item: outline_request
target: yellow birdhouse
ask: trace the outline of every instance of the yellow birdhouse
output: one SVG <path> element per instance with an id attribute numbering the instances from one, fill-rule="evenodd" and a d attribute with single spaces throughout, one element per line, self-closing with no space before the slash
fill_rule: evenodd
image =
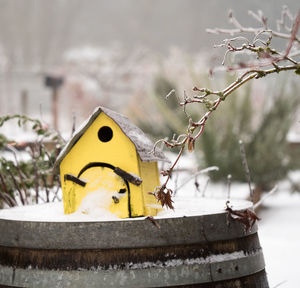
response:
<path id="1" fill-rule="evenodd" d="M 54 166 L 59 165 L 60 169 L 61 181 L 65 214 L 74 213 L 87 198 L 100 208 L 106 209 L 121 218 L 144 216 L 149 215 L 154 216 L 158 213 L 157 200 L 148 192 L 152 192 L 160 185 L 157 161 L 168 161 L 161 151 L 151 152 L 153 145 L 143 132 L 130 121 L 127 117 L 103 107 L 97 107 L 91 115 L 74 134 L 59 155 Z"/>

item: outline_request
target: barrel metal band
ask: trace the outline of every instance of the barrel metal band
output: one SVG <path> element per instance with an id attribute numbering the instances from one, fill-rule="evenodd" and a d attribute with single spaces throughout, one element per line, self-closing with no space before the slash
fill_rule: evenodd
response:
<path id="1" fill-rule="evenodd" d="M 189 284 L 206 283 L 229 279 L 233 279 L 254 274 L 260 271 L 264 270 L 265 265 L 262 251 L 260 250 L 248 255 L 241 253 L 235 252 L 228 255 L 217 255 L 208 259 L 190 259 L 190 262 L 171 262 L 167 265 L 163 267 L 156 266 L 138 265 L 129 268 L 121 269 L 115 269 L 113 268 L 105 270 L 95 268 L 88 270 L 75 270 L 70 271 L 62 270 L 41 270 L 30 267 L 26 269 L 9 267 L 0 265 L 0 277 L 2 285 L 26 287 L 87 287 L 122 287 L 164 287 Z"/>

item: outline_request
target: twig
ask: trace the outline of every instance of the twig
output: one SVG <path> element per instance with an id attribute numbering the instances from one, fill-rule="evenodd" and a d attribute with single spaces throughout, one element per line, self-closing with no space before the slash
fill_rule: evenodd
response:
<path id="1" fill-rule="evenodd" d="M 160 225 L 158 223 L 152 216 L 149 216 L 144 219 L 151 221 L 150 222 L 158 229 L 160 229 Z"/>
<path id="2" fill-rule="evenodd" d="M 263 204 L 264 201 L 271 196 L 278 190 L 278 186 L 277 185 L 271 190 L 263 197 L 256 203 L 253 206 L 254 211 L 256 209 Z"/>
<path id="3" fill-rule="evenodd" d="M 287 32 L 291 32 L 292 28 L 287 26 L 286 20 L 287 16 L 291 22 L 293 21 L 293 17 L 287 7 L 288 6 L 283 6 L 283 8 L 281 14 L 281 19 L 276 21 L 277 23 L 277 29 L 279 32 L 282 26 Z"/>
<path id="4" fill-rule="evenodd" d="M 230 174 L 228 174 L 227 179 L 227 200 L 230 200 L 231 187 L 232 179 L 232 175 Z"/>
<path id="5" fill-rule="evenodd" d="M 22 205 L 25 205 L 26 203 L 21 190 L 16 180 L 14 175 L 13 174 L 9 169 L 8 171 L 7 171 L 10 176 L 12 180 L 16 190 L 17 190 L 20 197 L 20 198 Z"/>
<path id="6" fill-rule="evenodd" d="M 178 187 L 179 173 L 176 173 L 175 179 L 174 182 L 174 198 L 176 195 Z M 178 170 L 176 172 L 178 172 L 179 167 L 175 170 Z M 173 169 L 173 174 L 175 171 Z"/>
<path id="7" fill-rule="evenodd" d="M 281 282 L 274 286 L 273 288 L 277 288 L 286 283 L 287 283 L 287 280 L 285 280 Z"/>
<path id="8" fill-rule="evenodd" d="M 19 162 L 17 158 L 17 152 L 15 148 L 11 145 L 7 144 L 6 146 L 12 153 L 14 157 L 16 163 L 15 167 L 18 173 L 20 182 L 21 183 L 22 191 L 20 188 L 20 194 L 23 190 L 24 193 L 23 198 L 26 204 L 28 204 L 27 195 L 27 190 L 24 182 L 23 171 L 22 173 L 21 169 L 19 165 Z"/>
<path id="9" fill-rule="evenodd" d="M 0 172 L 0 178 L 1 188 L 3 189 L 1 193 L 0 191 L 0 196 L 1 194 L 2 198 L 5 198 L 6 204 L 7 202 L 9 206 L 12 207 L 17 205 L 17 203 L 9 194 L 8 189 L 6 185 L 2 174 Z"/>
<path id="10" fill-rule="evenodd" d="M 263 25 L 263 26 L 259 28 L 245 27 L 241 25 L 235 17 L 234 17 L 232 11 L 229 15 L 230 23 L 231 23 L 237 28 L 231 29 L 225 29 L 221 28 L 207 29 L 206 30 L 207 33 L 216 34 L 228 34 L 232 36 L 233 36 L 240 33 L 247 33 L 256 35 L 257 34 L 264 30 L 266 30 L 266 25 Z M 290 33 L 283 33 L 279 31 L 269 30 L 272 35 L 273 36 L 279 38 L 286 39 L 290 39 Z M 257 15 L 251 11 L 249 11 L 249 15 L 253 16 Z M 295 37 L 295 41 L 299 43 L 300 43 L 300 39 L 297 37 Z M 261 19 L 255 19 L 257 20 L 261 23 L 262 23 Z"/>
<path id="11" fill-rule="evenodd" d="M 2 174 L 0 172 L 0 178 L 1 186 L 4 192 L 4 193 L 9 194 L 8 190 L 6 185 Z"/>
<path id="12" fill-rule="evenodd" d="M 286 50 L 285 56 L 288 56 L 290 51 L 297 36 L 297 33 L 299 29 L 300 23 L 300 9 L 295 20 L 293 24 L 293 29 L 292 27 L 290 42 L 289 40 L 288 46 Z"/>
<path id="13" fill-rule="evenodd" d="M 165 99 L 168 99 L 171 95 L 175 93 L 175 89 L 172 89 L 165 97 Z"/>
<path id="14" fill-rule="evenodd" d="M 57 180 L 58 184 L 56 188 L 56 191 L 54 192 L 54 196 L 52 200 L 53 203 L 56 199 L 60 200 L 58 196 L 58 193 L 60 189 L 61 184 L 60 186 L 60 180 L 59 176 L 57 176 Z"/>
<path id="15" fill-rule="evenodd" d="M 38 204 L 39 194 L 39 178 L 37 166 L 37 161 L 35 155 L 34 147 L 31 147 L 30 145 L 31 151 L 31 156 L 33 161 L 34 175 L 34 185 L 36 194 L 35 196 L 35 200 L 36 204 Z"/>
<path id="16" fill-rule="evenodd" d="M 73 112 L 72 119 L 73 117 L 72 122 L 72 128 L 71 137 L 72 137 L 76 129 L 76 114 L 74 113 Z"/>
<path id="17" fill-rule="evenodd" d="M 196 175 L 195 178 L 194 182 L 195 190 L 195 195 L 199 194 L 197 193 L 200 192 L 200 185 L 198 181 L 198 175 Z"/>
<path id="18" fill-rule="evenodd" d="M 41 177 L 44 184 L 46 195 L 46 201 L 47 203 L 50 202 L 49 199 L 49 188 L 48 188 L 46 176 L 43 174 L 41 174 Z"/>
<path id="19" fill-rule="evenodd" d="M 210 179 L 209 176 L 202 191 L 202 197 L 204 198 L 205 197 L 205 193 L 210 182 Z"/>
<path id="20" fill-rule="evenodd" d="M 210 166 L 212 167 L 208 167 L 204 169 L 200 170 L 193 174 L 185 181 L 180 185 L 179 186 L 176 191 L 177 192 L 195 177 L 199 175 L 207 173 L 213 171 L 218 171 L 219 169 L 219 167 L 215 166 Z"/>
<path id="21" fill-rule="evenodd" d="M 10 207 L 18 206 L 17 205 L 17 204 L 12 197 L 9 196 L 11 195 L 4 193 L 0 193 L 0 196 L 5 203 Z"/>
<path id="22" fill-rule="evenodd" d="M 248 183 L 250 194 L 250 199 L 253 204 L 254 198 L 254 192 L 251 186 L 251 180 L 250 173 L 247 161 L 246 154 L 243 142 L 242 140 L 239 140 L 240 150 L 242 158 L 242 163 L 245 171 L 245 175 Z"/>

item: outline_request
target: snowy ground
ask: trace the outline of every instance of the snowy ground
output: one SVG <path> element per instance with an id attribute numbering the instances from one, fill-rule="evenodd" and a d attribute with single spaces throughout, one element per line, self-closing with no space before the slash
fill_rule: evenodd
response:
<path id="1" fill-rule="evenodd" d="M 291 194 L 286 191 L 280 189 L 276 194 L 265 201 L 264 206 L 259 215 L 262 219 L 259 223 L 259 234 L 261 245 L 263 248 L 270 287 L 272 288 L 281 283 L 280 287 L 285 288 L 295 288 L 300 287 L 299 277 L 300 267 L 299 263 L 300 255 L 300 194 L 298 193 Z"/>
<path id="2" fill-rule="evenodd" d="M 272 288 L 281 283 L 280 287 L 285 288 L 295 288 L 300 287 L 298 278 L 300 253 L 300 194 L 296 193 L 290 194 L 284 186 L 280 185 L 276 194 L 269 198 L 264 203 L 264 207 L 259 211 L 259 215 L 262 219 L 259 223 L 259 234 L 261 245 L 263 248 L 270 287 Z M 36 206 L 32 206 L 32 209 L 21 207 L 17 208 L 18 212 L 13 214 L 15 219 L 47 221 L 52 218 L 55 221 L 94 221 L 101 215 L 101 211 L 97 211 L 91 215 L 76 213 L 69 215 L 63 215 L 63 210 L 62 203 L 50 203 Z M 174 217 L 184 215 L 191 215 L 197 211 L 203 214 L 212 209 L 216 212 L 223 210 L 226 199 L 221 197 L 214 201 L 197 196 L 193 198 L 183 196 L 185 191 L 194 192 L 186 194 L 192 194 L 196 193 L 191 188 L 181 192 L 176 196 L 175 207 L 177 208 L 174 212 L 170 211 L 164 211 L 160 213 L 160 217 Z M 227 188 L 222 185 L 210 184 L 207 190 L 207 194 L 221 195 Z M 234 183 L 232 189 L 232 193 L 244 195 L 248 185 Z M 11 217 L 12 213 L 7 213 L 9 211 L 0 210 L 0 217 L 5 219 L 4 215 Z M 241 201 L 239 206 L 235 205 L 236 208 L 242 208 L 250 203 L 246 201 Z M 110 215 L 104 214 L 101 220 L 108 221 L 113 220 Z M 184 210 L 184 206 L 190 208 Z M 234 204 L 238 202 L 231 201 Z M 13 212 L 14 209 L 8 209 Z M 36 216 L 39 215 L 38 220 Z"/>
<path id="3" fill-rule="evenodd" d="M 281 283 L 280 287 L 285 288 L 295 288 L 300 287 L 298 276 L 300 270 L 299 266 L 300 252 L 300 193 L 290 194 L 290 187 L 286 181 L 279 184 L 278 191 L 264 202 L 263 207 L 259 210 L 259 215 L 262 219 L 259 223 L 259 235 L 265 258 L 270 287 L 274 288 Z M 224 210 L 227 198 L 228 187 L 223 184 L 208 183 L 206 174 L 196 176 L 200 186 L 196 190 L 195 181 L 195 177 L 189 176 L 195 172 L 189 171 L 190 172 L 180 173 L 180 179 L 174 176 L 170 187 L 175 191 L 177 186 L 175 201 L 175 211 L 162 211 L 159 217 L 175 217 L 184 215 L 205 214 L 209 211 L 216 212 Z M 63 210 L 62 203 L 52 203 L 45 205 L 33 206 L 28 213 L 28 208 L 22 207 L 18 208 L 18 212 L 14 215 L 15 219 L 24 219 L 26 210 L 26 220 L 33 220 L 38 211 L 40 221 L 49 221 L 49 217 L 58 221 L 94 221 L 100 217 L 103 221 L 120 220 L 100 209 L 91 215 L 77 213 L 67 216 L 63 214 Z M 231 188 L 231 200 L 235 207 L 233 208 L 243 208 L 250 204 L 246 201 L 239 202 L 234 202 L 233 198 L 246 199 L 249 193 L 247 184 L 232 183 Z M 184 157 L 179 163 L 179 168 L 183 169 L 195 167 L 192 154 L 189 157 Z M 299 183 L 300 176 L 300 172 L 294 175 L 293 179 Z M 8 211 L 0 210 L 0 218 L 4 218 Z M 13 209 L 9 209 L 12 211 L 8 215 L 12 215 Z M 182 186 L 183 182 L 187 184 Z M 39 212 L 42 208 L 42 213 Z"/>
<path id="4" fill-rule="evenodd" d="M 54 203 L 47 203 L 36 205 L 21 206 L 8 209 L 4 209 L 0 210 L 0 219 L 5 219 L 21 221 L 32 221 L 55 222 L 83 222 L 106 221 L 120 221 L 133 220 L 135 221 L 142 220 L 146 217 L 121 219 L 101 207 L 97 207 L 92 203 L 94 209 L 88 213 L 86 212 L 86 208 L 83 213 L 80 208 L 74 213 L 66 215 L 64 214 L 62 202 L 56 202 Z M 174 210 L 164 209 L 155 217 L 156 219 L 189 216 L 195 216 L 216 213 L 223 213 L 225 208 L 225 202 L 221 199 L 203 198 L 199 197 L 194 199 L 186 198 L 177 198 L 174 204 L 175 208 Z M 235 209 L 247 209 L 252 205 L 249 201 L 243 200 L 231 200 L 231 206 Z"/>

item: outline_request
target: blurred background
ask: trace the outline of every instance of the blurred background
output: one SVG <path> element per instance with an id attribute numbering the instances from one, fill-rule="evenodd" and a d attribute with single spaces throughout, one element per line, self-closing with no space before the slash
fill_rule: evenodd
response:
<path id="1" fill-rule="evenodd" d="M 0 0 L 0 114 L 23 113 L 40 118 L 54 126 L 52 112 L 53 86 L 44 79 L 48 77 L 59 77 L 63 82 L 58 91 L 59 110 L 57 114 L 57 127 L 61 130 L 70 129 L 72 121 L 72 112 L 76 115 L 78 122 L 89 114 L 96 105 L 105 105 L 117 110 L 125 111 L 127 107 L 135 103 L 143 110 L 150 90 L 157 86 L 157 77 L 163 78 L 175 84 L 180 97 L 184 89 L 189 90 L 195 84 L 206 85 L 209 69 L 221 63 L 224 51 L 220 49 L 213 49 L 213 44 L 219 43 L 222 38 L 207 34 L 205 28 L 230 27 L 227 17 L 231 8 L 244 25 L 257 25 L 253 18 L 248 16 L 248 10 L 263 10 L 270 21 L 271 25 L 275 25 L 283 5 L 287 4 L 291 11 L 297 11 L 299 5 L 297 0 L 267 2 L 253 1 L 249 3 L 238 1 L 205 1 L 190 0 L 186 1 L 170 0 L 163 1 L 133 0 L 110 1 L 92 0 L 87 2 L 80 0 L 56 0 L 50 1 L 28 0 L 24 1 L 12 0 Z"/>
<path id="2" fill-rule="evenodd" d="M 282 7 L 286 4 L 294 15 L 300 9 L 299 0 L 247 1 L 229 0 L 225 1 L 171 0 L 124 0 L 114 1 L 92 0 L 87 1 L 79 0 L 0 0 L 0 116 L 18 114 L 41 120 L 44 126 L 59 131 L 64 140 L 68 140 L 73 131 L 99 104 L 127 115 L 154 140 L 184 133 L 188 120 L 178 104 L 184 92 L 191 95 L 193 86 L 222 89 L 236 79 L 237 75 L 224 72 L 217 68 L 222 62 L 225 50 L 213 48 L 214 44 L 218 44 L 228 36 L 207 34 L 205 29 L 218 27 L 229 28 L 228 13 L 230 9 L 243 25 L 257 27 L 257 22 L 248 15 L 248 10 L 262 10 L 268 18 L 271 28 L 276 28 L 276 20 L 280 19 Z M 283 280 L 290 280 L 290 284 L 283 284 L 282 287 L 294 287 L 297 275 L 286 269 L 280 278 L 282 267 L 270 259 L 281 244 L 275 245 L 272 229 L 279 223 L 285 223 L 283 213 L 277 213 L 284 204 L 289 211 L 294 211 L 291 217 L 299 220 L 293 228 L 300 230 L 299 197 L 291 192 L 300 192 L 300 84 L 299 77 L 292 72 L 271 76 L 244 86 L 232 95 L 208 122 L 203 136 L 197 144 L 193 159 L 187 166 L 194 169 L 216 166 L 220 168 L 218 172 L 211 173 L 209 179 L 226 187 L 228 173 L 232 175 L 232 182 L 242 183 L 246 181 L 242 165 L 238 140 L 244 141 L 252 179 L 259 194 L 269 190 L 277 183 L 282 183 L 281 190 L 287 193 L 267 205 L 260 213 L 267 219 L 261 230 L 264 247 L 273 286 Z M 20 128 L 12 121 L 0 127 L 0 139 L 4 143 L 32 141 L 35 134 L 26 123 Z M 55 152 L 48 164 L 44 163 L 44 154 L 40 155 L 39 170 L 49 174 Z M 204 108 L 192 104 L 187 111 L 196 118 L 203 116 Z M 8 158 L 1 160 L 0 172 L 4 174 L 14 166 Z M 47 190 L 54 182 L 52 177 L 39 184 L 49 197 Z M 24 165 L 24 174 L 33 175 L 32 164 Z M 14 183 L 8 183 L 6 188 L 12 196 L 15 192 Z M 300 238 L 298 234 L 290 238 L 296 241 L 283 246 L 294 245 L 297 252 L 296 243 Z M 27 181 L 28 191 L 37 184 L 33 180 Z M 283 49 L 285 44 L 275 40 L 274 45 Z M 166 100 L 166 95 L 174 88 L 176 92 Z M 36 156 L 31 150 L 31 160 Z M 285 256 L 277 254 L 277 260 Z M 43 134 L 44 130 L 40 129 L 38 133 Z"/>

